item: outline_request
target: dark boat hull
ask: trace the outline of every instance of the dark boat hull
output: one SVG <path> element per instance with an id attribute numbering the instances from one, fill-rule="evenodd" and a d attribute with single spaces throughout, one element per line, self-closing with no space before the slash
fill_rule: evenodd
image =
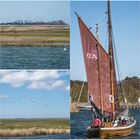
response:
<path id="1" fill-rule="evenodd" d="M 112 127 L 98 128 L 98 130 L 94 128 L 88 129 L 88 137 L 91 138 L 98 138 L 96 137 L 103 138 L 111 138 L 121 136 L 127 136 L 132 134 L 134 130 L 135 124 L 136 126 L 136 121 L 134 121 L 134 123 L 128 126 L 118 127 Z"/>

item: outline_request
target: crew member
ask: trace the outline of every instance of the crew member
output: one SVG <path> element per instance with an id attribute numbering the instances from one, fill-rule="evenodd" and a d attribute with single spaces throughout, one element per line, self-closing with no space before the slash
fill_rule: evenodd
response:
<path id="1" fill-rule="evenodd" d="M 93 120 L 92 127 L 97 128 L 101 126 L 101 122 L 100 118 L 95 118 L 97 119 Z"/>

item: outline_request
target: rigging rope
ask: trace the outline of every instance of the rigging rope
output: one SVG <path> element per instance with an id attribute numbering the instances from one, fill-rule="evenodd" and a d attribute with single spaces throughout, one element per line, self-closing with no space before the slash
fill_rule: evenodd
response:
<path id="1" fill-rule="evenodd" d="M 81 97 L 81 96 L 84 85 L 84 80 L 82 84 L 82 85 L 79 96 L 77 103 L 78 105 Z"/>
<path id="2" fill-rule="evenodd" d="M 101 17 L 96 20 L 94 25 L 95 25 L 100 22 L 103 18 L 107 16 L 107 12 L 98 12 L 100 13 L 104 13 Z M 105 24 L 107 23 L 105 22 L 101 24 L 100 23 L 99 27 L 104 25 Z M 88 19 L 85 17 L 80 17 L 86 21 Z M 88 28 L 91 29 L 92 29 L 93 26 L 92 26 L 90 27 Z M 95 13 L 95 15 L 97 14 L 99 13 Z"/>
<path id="3" fill-rule="evenodd" d="M 105 50 L 107 50 L 107 37 L 108 29 L 106 29 L 106 33 L 105 42 L 104 46 L 105 44 Z"/>
<path id="4" fill-rule="evenodd" d="M 115 43 L 115 41 L 113 31 L 112 32 L 113 44 L 114 54 L 116 59 L 115 59 L 117 71 L 118 76 L 118 80 L 121 81 L 122 77 L 121 76 L 121 72 L 118 59 L 117 55 L 117 51 L 116 53 L 117 49 Z"/>
<path id="5" fill-rule="evenodd" d="M 107 16 L 106 12 L 105 14 L 95 21 L 95 23 L 97 23 L 102 20 L 105 16 Z"/>
<path id="6" fill-rule="evenodd" d="M 86 75 L 85 74 L 84 78 L 81 89 L 80 88 L 80 92 L 77 102 L 77 107 L 78 105 L 79 104 L 82 93 L 84 86 L 84 84 L 86 80 L 84 79 L 86 79 Z"/>
<path id="7" fill-rule="evenodd" d="M 76 103 L 76 100 L 78 96 L 78 92 L 76 92 L 76 96 L 75 96 L 74 100 Z M 78 91 L 78 85 L 77 83 L 76 88 Z"/>
<path id="8" fill-rule="evenodd" d="M 118 79 L 120 83 L 119 86 L 120 84 L 121 92 L 124 100 L 124 104 L 126 108 L 127 101 L 124 94 L 124 89 L 123 82 L 121 82 L 122 78 L 121 76 L 121 72 L 118 60 L 116 49 L 115 41 L 113 32 L 113 28 L 112 30 L 112 32 L 113 44 L 114 54 L 116 59 L 115 60 L 116 66 L 118 77 Z"/>
<path id="9" fill-rule="evenodd" d="M 100 12 L 94 13 L 94 17 L 96 15 L 103 14 L 107 14 L 107 10 L 106 12 Z"/>
<path id="10" fill-rule="evenodd" d="M 106 24 L 106 21 L 101 24 L 99 25 L 98 23 L 98 27 L 100 27 Z"/>

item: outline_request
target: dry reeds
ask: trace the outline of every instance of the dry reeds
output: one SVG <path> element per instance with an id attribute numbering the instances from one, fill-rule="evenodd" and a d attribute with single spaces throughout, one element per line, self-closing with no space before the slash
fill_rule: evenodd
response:
<path id="1" fill-rule="evenodd" d="M 28 129 L 0 129 L 0 136 L 2 137 L 6 137 L 21 136 L 29 136 L 42 135 L 55 134 L 70 133 L 70 129 L 54 129 L 50 128 L 52 129 L 40 128 L 30 128 Z"/>
<path id="2" fill-rule="evenodd" d="M 0 30 L 1 46 L 69 46 L 70 36 L 70 31 L 69 26 L 65 27 L 61 26 L 47 26 L 47 25 L 42 26 L 38 25 L 34 26 L 30 25 L 31 26 L 16 26 L 13 25 L 9 26 L 4 26 L 6 27 L 0 26 Z"/>

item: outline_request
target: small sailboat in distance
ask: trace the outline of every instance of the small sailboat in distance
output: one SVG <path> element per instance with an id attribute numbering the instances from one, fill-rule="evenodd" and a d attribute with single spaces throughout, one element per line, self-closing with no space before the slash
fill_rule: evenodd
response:
<path id="1" fill-rule="evenodd" d="M 108 138 L 118 136 L 125 136 L 130 135 L 133 133 L 135 125 L 136 125 L 136 120 L 132 117 L 129 116 L 129 110 L 127 106 L 127 102 L 125 97 L 123 87 L 122 90 L 122 95 L 124 103 L 124 107 L 122 111 L 119 106 L 119 103 L 117 89 L 117 85 L 115 65 L 114 55 L 113 38 L 113 34 L 111 21 L 110 6 L 110 1 L 108 1 L 108 6 L 107 10 L 108 18 L 108 42 L 109 48 L 107 53 L 98 41 L 98 37 L 96 38 L 78 15 L 76 12 L 76 14 L 78 18 L 78 20 L 80 31 L 84 59 L 86 71 L 87 80 L 88 84 L 88 91 L 89 101 L 91 106 L 91 110 L 93 114 L 93 124 L 87 128 L 87 133 L 89 138 L 95 137 L 104 138 Z"/>

